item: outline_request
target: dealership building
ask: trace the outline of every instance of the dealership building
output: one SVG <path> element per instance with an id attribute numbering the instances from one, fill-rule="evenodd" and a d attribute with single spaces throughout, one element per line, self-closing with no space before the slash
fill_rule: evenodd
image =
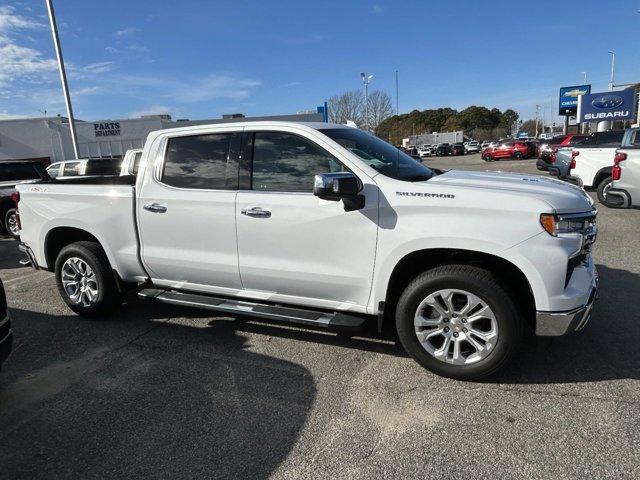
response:
<path id="1" fill-rule="evenodd" d="M 169 115 L 151 115 L 133 119 L 89 121 L 75 120 L 79 151 L 81 158 L 96 157 L 121 157 L 128 149 L 142 148 L 149 133 L 156 130 L 192 125 L 202 125 L 228 122 L 270 120 L 302 122 L 315 122 L 324 120 L 322 113 L 305 113 L 301 114 L 257 117 L 246 117 L 241 114 L 223 115 L 223 118 L 191 121 L 187 120 L 173 121 Z M 46 164 L 74 158 L 74 153 L 68 119 L 64 117 L 29 118 L 0 120 L 0 161 L 13 160 L 38 160 Z"/>

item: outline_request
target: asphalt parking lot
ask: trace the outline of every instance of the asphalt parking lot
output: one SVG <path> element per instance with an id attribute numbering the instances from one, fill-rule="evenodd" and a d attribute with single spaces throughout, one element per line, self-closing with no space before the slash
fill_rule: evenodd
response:
<path id="1" fill-rule="evenodd" d="M 424 370 L 404 354 L 391 333 L 378 337 L 373 331 L 352 337 L 267 323 L 250 318 L 213 317 L 211 312 L 131 301 L 113 320 L 92 322 L 72 315 L 59 297 L 52 274 L 20 266 L 16 241 L 0 240 L 0 272 L 11 309 L 15 335 L 14 351 L 0 373 L 0 474 L 4 479 L 69 478 L 393 478 L 639 478 L 640 462 L 640 211 L 600 208 L 600 234 L 594 253 L 601 277 L 601 297 L 591 321 L 584 331 L 549 342 L 528 338 L 518 358 L 498 377 L 478 384 L 442 379 Z M 427 159 L 425 164 L 438 168 L 486 169 L 537 173 L 534 160 L 485 163 L 478 155 Z"/>

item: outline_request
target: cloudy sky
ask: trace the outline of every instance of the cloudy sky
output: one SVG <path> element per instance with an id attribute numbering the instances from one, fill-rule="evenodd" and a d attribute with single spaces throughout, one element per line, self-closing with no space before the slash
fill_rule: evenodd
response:
<path id="1" fill-rule="evenodd" d="M 450 106 L 458 109 L 473 104 L 517 109 L 524 118 L 532 116 L 536 104 L 544 105 L 549 120 L 556 109 L 559 86 L 580 84 L 585 71 L 595 91 L 607 89 L 611 49 L 617 52 L 617 82 L 640 81 L 639 1 L 543 0 L 528 3 L 526 9 L 516 2 L 438 1 L 297 1 L 183 0 L 179 2 L 138 0 L 99 2 L 80 0 L 54 0 L 76 116 L 87 120 L 134 117 L 147 113 L 171 113 L 174 118 L 210 118 L 237 111 L 250 115 L 281 114 L 313 109 L 332 95 L 360 87 L 359 72 L 366 71 L 375 74 L 371 88 L 380 88 L 394 95 L 396 68 L 400 76 L 400 111 Z M 0 118 L 65 113 L 44 0 L 10 1 L 0 3 Z"/>

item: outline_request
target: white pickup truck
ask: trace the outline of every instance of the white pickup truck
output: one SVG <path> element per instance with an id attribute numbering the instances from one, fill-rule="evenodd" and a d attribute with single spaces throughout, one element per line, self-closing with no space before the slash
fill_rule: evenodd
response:
<path id="1" fill-rule="evenodd" d="M 596 188 L 599 201 L 607 206 L 607 193 L 611 185 L 611 177 L 614 157 L 617 148 L 621 146 L 624 130 L 597 132 L 592 134 L 573 148 L 572 154 L 573 158 L 571 163 L 570 176 L 578 179 L 584 188 Z"/>
<path id="2" fill-rule="evenodd" d="M 640 207 L 640 128 L 631 128 L 626 131 L 621 146 L 616 152 L 612 172 L 612 184 L 607 196 L 608 203 L 612 206 L 625 208 L 636 207 Z"/>
<path id="3" fill-rule="evenodd" d="M 596 296 L 597 274 L 590 252 L 596 233 L 594 204 L 582 189 L 554 179 L 518 174 L 431 170 L 378 138 L 354 128 L 323 123 L 251 122 L 183 127 L 152 132 L 146 141 L 137 176 L 46 181 L 19 187 L 22 248 L 34 267 L 54 271 L 61 296 L 72 310 L 85 317 L 104 316 L 122 304 L 124 291 L 137 287 L 141 296 L 163 302 L 337 329 L 360 330 L 368 318 L 394 322 L 402 345 L 418 363 L 437 374 L 462 379 L 476 379 L 496 372 L 516 351 L 525 327 L 533 328 L 538 335 L 557 336 L 584 327 Z"/>

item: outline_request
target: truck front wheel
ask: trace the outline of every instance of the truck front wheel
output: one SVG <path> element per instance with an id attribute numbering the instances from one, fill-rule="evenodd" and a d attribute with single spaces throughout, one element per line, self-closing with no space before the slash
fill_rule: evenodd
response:
<path id="1" fill-rule="evenodd" d="M 505 365 L 520 342 L 523 332 L 523 321 L 509 294 L 504 290 L 499 281 L 490 271 L 467 265 L 446 265 L 426 271 L 411 282 L 400 297 L 396 311 L 396 326 L 400 340 L 404 348 L 420 365 L 441 376 L 464 380 L 475 380 L 491 375 Z"/>
<path id="2" fill-rule="evenodd" d="M 96 243 L 88 241 L 82 241 L 68 245 L 61 250 L 57 258 L 55 266 L 55 273 L 58 289 L 63 299 L 70 309 L 79 315 L 86 318 L 95 318 L 107 316 L 122 303 L 122 296 L 118 290 L 109 262 L 102 248 Z"/>

